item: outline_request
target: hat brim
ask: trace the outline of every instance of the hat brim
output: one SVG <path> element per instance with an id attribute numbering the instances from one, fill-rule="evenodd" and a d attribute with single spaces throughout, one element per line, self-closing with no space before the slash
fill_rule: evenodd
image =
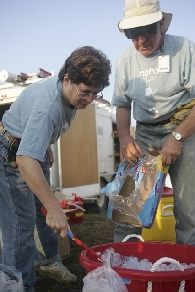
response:
<path id="1" fill-rule="evenodd" d="M 151 24 L 161 20 L 164 15 L 164 19 L 163 32 L 164 33 L 167 31 L 172 19 L 172 14 L 167 12 L 159 11 L 154 13 L 143 15 L 137 16 L 130 18 L 123 18 L 118 24 L 119 29 L 121 33 L 124 33 L 124 29 L 134 28 Z"/>

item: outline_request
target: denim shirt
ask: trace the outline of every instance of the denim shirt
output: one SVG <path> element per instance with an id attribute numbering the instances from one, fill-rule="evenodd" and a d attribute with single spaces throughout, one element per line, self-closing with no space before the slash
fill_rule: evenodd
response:
<path id="1" fill-rule="evenodd" d="M 2 120 L 5 127 L 14 137 L 21 138 L 21 142 L 17 154 L 18 155 L 28 156 L 43 162 L 44 161 L 44 157 L 49 145 L 55 143 L 62 134 L 68 130 L 76 114 L 76 109 L 70 109 L 65 105 L 62 93 L 62 83 L 57 76 L 42 79 L 38 82 L 32 84 L 25 88 L 16 100 L 11 106 L 9 110 L 5 112 Z"/>

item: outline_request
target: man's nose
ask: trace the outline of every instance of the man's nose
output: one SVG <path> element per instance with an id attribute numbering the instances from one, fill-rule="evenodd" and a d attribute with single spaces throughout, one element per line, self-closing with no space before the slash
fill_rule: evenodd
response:
<path id="1" fill-rule="evenodd" d="M 85 98 L 87 100 L 88 104 L 92 103 L 94 101 L 93 97 L 94 96 L 90 94 L 89 96 Z"/>
<path id="2" fill-rule="evenodd" d="M 146 36 L 140 35 L 138 37 L 138 41 L 144 42 L 146 40 Z"/>

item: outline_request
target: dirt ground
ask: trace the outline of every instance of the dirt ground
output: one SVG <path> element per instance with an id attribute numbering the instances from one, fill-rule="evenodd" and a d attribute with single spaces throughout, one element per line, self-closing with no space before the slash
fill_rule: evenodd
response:
<path id="1" fill-rule="evenodd" d="M 108 220 L 105 214 L 94 214 L 86 213 L 84 217 L 83 223 L 75 224 L 71 224 L 71 229 L 74 235 L 90 247 L 110 242 L 113 242 L 113 237 L 114 223 Z M 37 275 L 37 280 L 35 284 L 35 291 L 38 292 L 82 292 L 83 284 L 83 279 L 86 275 L 85 269 L 80 265 L 79 261 L 80 255 L 82 248 L 72 241 L 70 241 L 70 256 L 63 261 L 64 265 L 73 273 L 77 276 L 77 281 L 70 283 L 59 283 L 49 278 L 41 276 L 38 272 Z"/>

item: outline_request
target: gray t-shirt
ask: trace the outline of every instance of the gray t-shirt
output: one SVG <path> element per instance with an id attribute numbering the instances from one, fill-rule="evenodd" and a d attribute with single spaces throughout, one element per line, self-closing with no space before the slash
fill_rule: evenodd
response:
<path id="1" fill-rule="evenodd" d="M 57 76 L 46 78 L 26 87 L 11 106 L 9 110 L 5 112 L 2 120 L 5 127 L 14 137 L 21 138 L 20 145 L 18 149 L 17 155 L 29 156 L 42 162 L 44 161 L 44 157 L 49 145 L 55 143 L 62 134 L 68 130 L 76 114 L 76 109 L 71 109 L 66 106 L 64 102 L 64 98 L 62 94 L 62 83 Z"/>
<path id="2" fill-rule="evenodd" d="M 115 79 L 115 85 L 112 103 L 116 106 L 123 107 L 130 106 L 133 100 L 133 115 L 134 119 L 141 122 L 152 123 L 165 120 L 173 115 L 177 106 L 188 103 L 193 98 L 195 98 L 195 44 L 190 40 L 182 37 L 169 35 L 165 34 L 164 47 L 164 53 L 160 50 L 148 56 L 144 56 L 137 51 L 133 46 L 124 52 L 118 59 L 116 64 Z M 162 61 L 162 55 L 169 61 L 169 72 L 161 72 L 159 68 L 159 58 L 160 56 Z"/>

